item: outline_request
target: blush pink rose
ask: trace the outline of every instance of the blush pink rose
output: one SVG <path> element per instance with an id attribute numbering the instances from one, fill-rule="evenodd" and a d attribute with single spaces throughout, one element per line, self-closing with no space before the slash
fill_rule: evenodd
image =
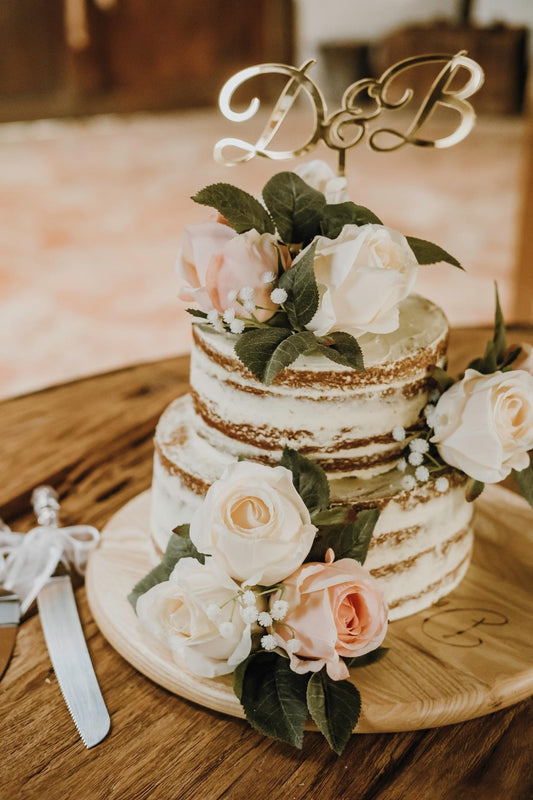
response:
<path id="1" fill-rule="evenodd" d="M 275 238 L 272 234 L 259 234 L 255 229 L 239 235 L 224 223 L 211 221 L 185 227 L 181 254 L 178 260 L 178 274 L 189 284 L 180 290 L 180 298 L 189 303 L 193 303 L 205 311 L 216 310 L 221 313 L 229 308 L 233 308 L 239 316 L 248 317 L 248 313 L 236 299 L 239 290 L 250 286 L 254 291 L 254 303 L 268 310 L 256 310 L 255 315 L 261 322 L 269 319 L 278 307 L 269 299 L 273 284 L 265 282 L 266 272 L 276 276 L 278 269 L 278 251 Z"/>
<path id="2" fill-rule="evenodd" d="M 275 626 L 275 637 L 279 646 L 289 653 L 291 669 L 297 673 L 316 672 L 325 666 L 328 674 L 334 681 L 349 677 L 348 668 L 342 659 L 361 656 L 379 647 L 384 640 L 388 622 L 388 612 L 383 593 L 375 580 L 356 560 L 345 558 L 336 562 L 324 563 L 311 562 L 304 564 L 284 581 L 285 591 L 283 598 L 288 604 L 288 611 L 282 622 Z M 277 592 L 272 598 L 271 604 L 281 597 Z"/>

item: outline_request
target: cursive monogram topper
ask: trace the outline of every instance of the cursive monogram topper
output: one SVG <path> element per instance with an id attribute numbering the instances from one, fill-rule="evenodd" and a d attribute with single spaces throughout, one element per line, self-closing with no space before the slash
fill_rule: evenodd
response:
<path id="1" fill-rule="evenodd" d="M 244 111 L 236 111 L 231 107 L 235 91 L 249 80 L 263 74 L 285 74 L 288 79 L 255 145 L 238 138 L 223 138 L 214 147 L 214 159 L 227 166 L 245 162 L 257 155 L 276 160 L 296 158 L 312 150 L 321 139 L 329 148 L 338 151 L 340 176 L 344 174 L 346 151 L 361 142 L 368 132 L 368 144 L 374 151 L 391 152 L 409 144 L 425 147 L 445 148 L 455 145 L 466 137 L 474 125 L 475 112 L 468 100 L 483 84 L 484 74 L 480 66 L 462 51 L 454 55 L 434 54 L 408 58 L 397 63 L 385 71 L 379 79 L 361 79 L 349 86 L 344 92 L 341 108 L 329 114 L 323 94 L 307 74 L 315 60 L 308 60 L 299 68 L 281 64 L 261 64 L 244 69 L 230 78 L 222 88 L 219 99 L 220 110 L 229 121 L 244 122 L 254 117 L 260 106 L 260 100 L 255 96 Z M 383 112 L 404 109 L 414 96 L 413 89 L 405 89 L 399 99 L 393 100 L 391 90 L 398 76 L 418 65 L 442 65 L 430 89 L 419 105 L 406 131 L 402 132 L 389 127 L 376 128 L 370 134 L 367 129 L 368 123 L 378 118 Z M 308 140 L 291 150 L 280 151 L 268 148 L 301 91 L 308 95 L 314 112 L 314 126 Z M 440 138 L 424 138 L 420 131 L 439 107 L 446 107 L 458 112 L 459 122 L 451 133 Z M 460 70 L 467 71 L 467 79 L 460 88 L 452 88 L 455 76 Z M 226 155 L 227 148 L 238 149 L 240 154 L 233 157 Z"/>

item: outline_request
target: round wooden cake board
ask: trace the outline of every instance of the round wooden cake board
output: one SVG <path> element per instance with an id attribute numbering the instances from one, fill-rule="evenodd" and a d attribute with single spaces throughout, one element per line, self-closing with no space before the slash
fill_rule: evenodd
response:
<path id="1" fill-rule="evenodd" d="M 390 651 L 376 664 L 352 670 L 352 677 L 361 694 L 363 711 L 355 732 L 397 732 L 446 725 L 478 717 L 513 704 L 533 694 L 533 638 L 530 633 L 533 616 L 533 511 L 522 498 L 500 487 L 490 485 L 476 503 L 475 531 L 476 539 L 473 562 L 460 586 L 440 602 L 417 614 L 391 623 L 384 643 Z M 198 678 L 178 667 L 167 650 L 142 630 L 127 597 L 135 583 L 151 568 L 149 553 L 149 520 L 150 492 L 145 492 L 126 504 L 103 529 L 101 544 L 91 555 L 86 578 L 87 595 L 94 618 L 105 638 L 132 666 L 164 688 L 208 708 L 242 718 L 245 714 L 232 689 L 231 675 L 215 679 Z"/>

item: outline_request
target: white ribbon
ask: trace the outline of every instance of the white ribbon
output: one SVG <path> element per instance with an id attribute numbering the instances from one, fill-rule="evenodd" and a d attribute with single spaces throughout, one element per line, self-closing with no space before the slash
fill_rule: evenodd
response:
<path id="1" fill-rule="evenodd" d="M 88 525 L 77 525 L 63 528 L 43 526 L 38 526 L 25 534 L 13 532 L 6 527 L 0 528 L 0 585 L 16 594 L 21 602 L 21 614 L 25 613 L 41 589 L 60 563 L 67 567 L 72 567 L 81 574 L 85 573 L 89 553 L 98 543 L 100 535 L 97 529 Z"/>

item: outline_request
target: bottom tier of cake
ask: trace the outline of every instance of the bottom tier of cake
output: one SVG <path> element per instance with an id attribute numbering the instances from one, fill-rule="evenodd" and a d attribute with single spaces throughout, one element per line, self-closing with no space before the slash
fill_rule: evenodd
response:
<path id="1" fill-rule="evenodd" d="M 446 595 L 461 581 L 469 565 L 472 548 L 472 505 L 465 501 L 465 476 L 453 470 L 447 471 L 448 485 L 445 491 L 439 492 L 433 480 L 421 483 L 411 490 L 401 488 L 402 475 L 397 468 L 371 479 L 339 478 L 329 475 L 332 504 L 350 505 L 355 511 L 378 505 L 381 511 L 373 536 L 365 565 L 382 586 L 389 606 L 391 621 L 422 610 Z M 152 491 L 151 530 L 154 559 L 160 560 L 173 527 L 189 521 L 209 486 L 235 458 L 216 450 L 196 433 L 194 411 L 188 395 L 173 402 L 161 417 L 156 433 Z"/>

